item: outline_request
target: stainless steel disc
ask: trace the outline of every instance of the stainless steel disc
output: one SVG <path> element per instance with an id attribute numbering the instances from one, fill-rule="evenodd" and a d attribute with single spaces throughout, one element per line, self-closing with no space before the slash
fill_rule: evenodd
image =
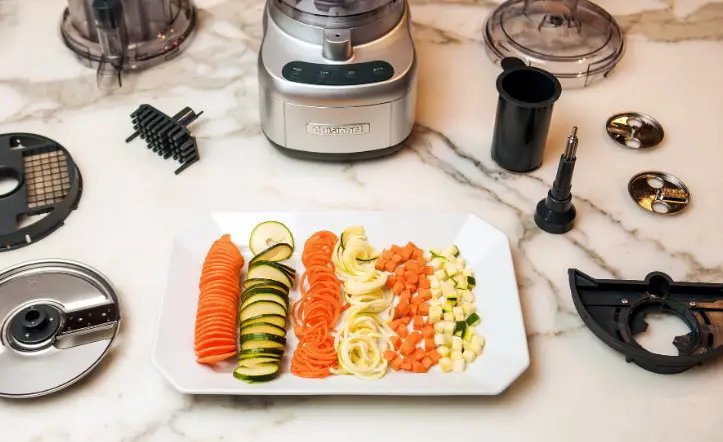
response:
<path id="1" fill-rule="evenodd" d="M 104 276 L 92 268 L 76 262 L 60 260 L 28 262 L 0 272 L 0 397 L 21 398 L 42 396 L 56 392 L 78 381 L 88 374 L 103 358 L 112 344 L 118 331 L 120 322 L 120 307 L 114 287 Z"/>
<path id="2" fill-rule="evenodd" d="M 631 197 L 637 204 L 646 210 L 658 214 L 673 214 L 681 212 L 689 206 L 691 195 L 687 187 L 681 180 L 674 176 L 664 172 L 654 171 L 648 171 L 637 174 L 629 181 L 628 190 Z"/>
<path id="3" fill-rule="evenodd" d="M 613 116 L 609 118 L 606 124 L 606 130 L 611 139 L 620 145 L 633 149 L 645 149 L 652 148 L 660 144 L 664 137 L 664 131 L 659 122 L 652 117 L 643 113 L 633 112 L 625 112 Z"/>

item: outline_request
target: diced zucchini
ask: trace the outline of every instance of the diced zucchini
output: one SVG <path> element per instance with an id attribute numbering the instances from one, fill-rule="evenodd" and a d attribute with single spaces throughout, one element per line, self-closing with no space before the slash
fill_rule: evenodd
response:
<path id="1" fill-rule="evenodd" d="M 465 328 L 465 330 L 462 336 L 463 340 L 466 342 L 470 341 L 473 335 L 473 333 L 472 328 Z M 466 327 L 466 322 L 465 325 Z"/>
<path id="2" fill-rule="evenodd" d="M 462 354 L 463 359 L 468 363 L 472 362 L 476 359 L 477 355 L 474 351 L 469 350 L 465 350 Z"/>
<path id="3" fill-rule="evenodd" d="M 447 275 L 443 269 L 440 269 L 435 271 L 434 275 L 440 282 L 443 281 L 447 280 Z"/>
<path id="4" fill-rule="evenodd" d="M 438 258 L 443 257 L 443 254 L 441 250 L 437 249 L 431 249 L 429 252 L 433 257 Z"/>
<path id="5" fill-rule="evenodd" d="M 430 312 L 434 310 L 431 309 L 434 307 L 439 307 L 440 313 L 441 311 L 441 304 L 438 298 L 433 298 L 429 300 L 430 310 Z"/>
<path id="6" fill-rule="evenodd" d="M 461 274 L 457 274 L 452 278 L 454 282 L 457 289 L 468 289 L 467 278 Z"/>
<path id="7" fill-rule="evenodd" d="M 464 372 L 465 370 L 466 364 L 463 358 L 459 360 L 457 360 L 453 361 L 453 372 L 458 373 Z"/>
<path id="8" fill-rule="evenodd" d="M 460 258 L 457 258 L 454 262 L 459 268 L 459 272 L 462 273 L 465 267 L 465 263 L 464 259 Z"/>
<path id="9" fill-rule="evenodd" d="M 469 341 L 463 340 L 463 350 L 468 350 L 472 348 L 472 346 L 471 341 Z"/>
<path id="10" fill-rule="evenodd" d="M 444 263 L 443 259 L 437 258 L 435 258 L 431 260 L 430 264 L 433 268 L 435 271 L 443 268 L 443 263 Z"/>
<path id="11" fill-rule="evenodd" d="M 448 336 L 444 334 L 435 334 L 434 341 L 435 339 L 435 346 L 445 346 L 449 344 L 449 336 Z"/>
<path id="12" fill-rule="evenodd" d="M 451 352 L 450 358 L 454 361 L 463 359 L 463 355 L 461 350 L 457 350 L 453 349 Z"/>
<path id="13" fill-rule="evenodd" d="M 444 321 L 448 321 L 453 322 L 454 320 L 454 314 L 450 312 L 445 311 L 445 312 L 443 315 L 443 317 Z M 444 307 L 443 308 L 444 310 Z"/>
<path id="14" fill-rule="evenodd" d="M 454 321 L 450 320 L 448 321 L 444 321 L 444 333 L 449 336 L 452 336 L 453 333 L 455 328 L 456 324 Z"/>
<path id="15" fill-rule="evenodd" d="M 457 292 L 453 284 L 447 281 L 440 282 L 440 284 L 442 293 L 445 297 L 449 297 L 451 296 L 455 297 L 457 296 Z"/>
<path id="16" fill-rule="evenodd" d="M 453 244 L 452 244 L 444 250 L 444 253 L 448 255 L 453 255 L 451 256 L 458 257 L 460 253 L 460 252 L 457 246 Z"/>
<path id="17" fill-rule="evenodd" d="M 436 278 L 430 281 L 430 289 L 441 289 L 441 287 L 439 282 Z"/>
<path id="18" fill-rule="evenodd" d="M 472 349 L 478 354 L 476 355 L 481 355 L 483 352 L 485 344 L 485 338 L 481 336 L 477 335 L 476 334 L 473 338 L 472 345 Z M 476 338 L 478 337 L 481 339 L 478 341 L 473 340 Z"/>
<path id="19" fill-rule="evenodd" d="M 462 350 L 463 346 L 462 345 L 462 339 L 458 337 L 453 337 L 452 340 L 452 349 L 455 350 Z"/>
<path id="20" fill-rule="evenodd" d="M 471 289 L 472 288 L 476 287 L 476 279 L 472 276 L 468 276 L 467 279 L 468 285 Z"/>
<path id="21" fill-rule="evenodd" d="M 447 276 L 451 278 L 459 273 L 459 267 L 458 267 L 454 264 L 448 262 L 444 264 L 444 270 Z"/>
<path id="22" fill-rule="evenodd" d="M 463 301 L 471 303 L 475 302 L 475 298 L 473 294 L 468 290 L 459 290 L 459 293 Z"/>
<path id="23" fill-rule="evenodd" d="M 470 267 L 465 267 L 462 271 L 462 273 L 463 275 L 468 277 L 473 275 L 473 271 L 472 270 Z"/>
<path id="24" fill-rule="evenodd" d="M 476 326 L 482 321 L 477 313 L 471 313 L 467 319 L 466 320 L 467 324 L 470 326 Z"/>
<path id="25" fill-rule="evenodd" d="M 430 314 L 429 317 L 429 323 L 432 324 L 436 324 L 441 322 L 441 313 L 437 314 Z"/>
<path id="26" fill-rule="evenodd" d="M 457 321 L 464 321 L 466 317 L 465 318 L 464 312 L 462 307 L 454 307 L 453 310 L 454 320 Z"/>
<path id="27" fill-rule="evenodd" d="M 466 330 L 467 330 L 467 326 L 466 322 L 462 321 L 458 321 L 455 325 L 455 329 L 453 333 L 455 337 L 463 337 Z"/>
<path id="28" fill-rule="evenodd" d="M 450 296 L 446 297 L 446 304 L 452 307 L 456 307 L 458 302 L 458 298 L 457 295 L 452 295 L 454 296 Z"/>
<path id="29" fill-rule="evenodd" d="M 462 306 L 464 314 L 468 316 L 472 314 L 473 313 L 475 313 L 476 309 L 475 305 L 471 303 L 466 302 L 462 304 Z"/>
<path id="30" fill-rule="evenodd" d="M 444 333 L 444 327 L 446 323 L 447 322 L 438 322 L 434 324 L 434 329 L 435 333 L 442 334 Z"/>
<path id="31" fill-rule="evenodd" d="M 451 359 L 444 357 L 439 360 L 439 364 L 442 371 L 443 372 L 448 372 L 452 371 L 453 365 L 453 363 Z"/>
<path id="32" fill-rule="evenodd" d="M 442 307 L 443 312 L 448 313 L 452 313 L 453 306 L 445 302 L 444 304 L 441 304 L 441 309 Z M 452 314 L 452 318 L 453 318 L 453 314 Z"/>
<path id="33" fill-rule="evenodd" d="M 474 345 L 479 345 L 481 346 L 483 341 L 482 337 L 479 335 L 474 335 L 471 340 L 471 344 Z"/>
<path id="34" fill-rule="evenodd" d="M 435 349 L 440 353 L 440 355 L 443 357 L 447 357 L 450 355 L 451 351 L 449 347 L 445 346 L 440 346 Z"/>

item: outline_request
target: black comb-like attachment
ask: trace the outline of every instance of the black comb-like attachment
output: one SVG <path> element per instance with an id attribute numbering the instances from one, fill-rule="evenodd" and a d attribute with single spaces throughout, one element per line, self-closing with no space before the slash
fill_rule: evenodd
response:
<path id="1" fill-rule="evenodd" d="M 182 164 L 175 172 L 177 175 L 200 159 L 196 140 L 186 127 L 204 113 L 202 112 L 196 114 L 190 107 L 186 107 L 171 118 L 151 105 L 143 104 L 131 116 L 135 132 L 126 140 L 127 144 L 139 136 L 146 141 L 147 147 L 165 159 L 172 158 Z"/>

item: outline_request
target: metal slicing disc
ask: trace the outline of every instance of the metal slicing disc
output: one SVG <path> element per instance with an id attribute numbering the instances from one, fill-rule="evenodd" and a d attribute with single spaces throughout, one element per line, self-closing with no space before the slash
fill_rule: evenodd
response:
<path id="1" fill-rule="evenodd" d="M 628 190 L 631 197 L 639 206 L 650 212 L 663 215 L 668 215 L 682 212 L 690 203 L 691 195 L 687 187 L 681 180 L 674 176 L 664 172 L 654 171 L 648 171 L 637 174 L 629 181 Z"/>
<path id="2" fill-rule="evenodd" d="M 112 285 L 101 273 L 83 264 L 62 260 L 45 260 L 24 263 L 0 272 L 0 397 L 21 398 L 44 396 L 58 391 L 71 385 L 86 376 L 106 355 L 116 336 L 120 325 L 120 306 L 115 290 Z"/>
<path id="3" fill-rule="evenodd" d="M 664 137 L 664 131 L 659 122 L 649 115 L 637 112 L 625 112 L 613 116 L 609 118 L 606 124 L 606 130 L 611 139 L 620 145 L 633 149 L 643 149 L 652 148 L 660 144 Z"/>

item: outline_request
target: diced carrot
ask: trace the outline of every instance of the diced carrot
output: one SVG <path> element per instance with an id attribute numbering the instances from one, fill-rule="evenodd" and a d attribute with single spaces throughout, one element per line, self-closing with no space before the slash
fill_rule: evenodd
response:
<path id="1" fill-rule="evenodd" d="M 392 336 L 390 339 L 393 345 L 395 350 L 399 350 L 401 347 L 403 343 L 402 339 L 398 336 Z M 396 330 L 396 328 L 392 328 L 395 330 Z"/>
<path id="2" fill-rule="evenodd" d="M 411 293 L 415 293 L 417 291 L 417 287 L 416 284 L 407 282 L 406 284 L 405 282 L 405 287 L 408 291 L 409 289 Z"/>
<path id="3" fill-rule="evenodd" d="M 375 263 L 375 269 L 381 271 L 383 271 L 385 268 L 386 261 L 381 258 L 378 258 Z"/>
<path id="4" fill-rule="evenodd" d="M 413 371 L 416 373 L 425 373 L 428 371 L 421 362 L 415 362 L 413 365 Z"/>
<path id="5" fill-rule="evenodd" d="M 420 361 L 426 357 L 427 357 L 427 355 L 426 351 L 421 348 L 416 348 L 416 349 L 414 353 L 414 359 L 418 361 Z"/>
<path id="6" fill-rule="evenodd" d="M 410 305 L 410 303 L 407 297 L 401 297 L 397 305 L 397 306 L 403 314 L 406 314 Z"/>
<path id="7" fill-rule="evenodd" d="M 388 350 L 386 351 L 385 351 L 383 356 L 386 361 L 390 362 L 396 359 L 397 358 L 397 354 L 394 351 Z"/>
<path id="8" fill-rule="evenodd" d="M 419 304 L 418 307 L 417 311 L 420 316 L 428 316 L 429 314 L 429 307 L 430 309 L 429 303 L 424 302 L 424 303 Z"/>
<path id="9" fill-rule="evenodd" d="M 393 318 L 395 319 L 402 318 L 404 315 L 398 307 L 394 307 L 394 314 Z"/>
<path id="10" fill-rule="evenodd" d="M 419 289 L 430 289 L 431 285 L 429 279 L 425 276 L 420 276 L 418 281 L 418 285 Z"/>
<path id="11" fill-rule="evenodd" d="M 403 364 L 403 360 L 402 358 L 397 356 L 390 364 L 391 368 L 396 371 L 400 370 Z"/>
<path id="12" fill-rule="evenodd" d="M 390 323 L 390 327 L 394 330 L 398 328 L 402 323 L 401 319 L 395 319 Z"/>
<path id="13" fill-rule="evenodd" d="M 408 341 L 412 342 L 412 345 L 416 346 L 420 341 L 422 337 L 420 333 L 416 331 L 412 331 L 407 338 Z"/>
<path id="14" fill-rule="evenodd" d="M 388 272 L 392 272 L 396 269 L 397 265 L 392 261 L 387 261 L 384 266 L 383 270 Z M 378 269 L 381 270 L 383 269 Z"/>
<path id="15" fill-rule="evenodd" d="M 413 329 L 416 330 L 422 330 L 422 329 L 425 325 L 424 320 L 423 318 L 419 316 L 415 316 L 413 320 Z"/>
<path id="16" fill-rule="evenodd" d="M 412 249 L 412 251 L 413 251 L 419 248 L 412 242 L 410 240 L 405 247 L 408 247 Z"/>
<path id="17" fill-rule="evenodd" d="M 418 260 L 416 259 L 423 258 L 424 252 L 422 249 L 416 248 L 412 254 L 413 259 Z"/>
<path id="18" fill-rule="evenodd" d="M 395 279 L 394 275 L 389 275 L 387 278 L 386 283 L 386 287 L 392 289 L 394 286 L 396 282 L 396 277 Z"/>
<path id="19" fill-rule="evenodd" d="M 433 364 L 437 364 L 438 362 L 442 357 L 442 356 L 435 348 L 434 350 L 428 351 L 428 357 L 432 362 Z"/>
<path id="20" fill-rule="evenodd" d="M 409 337 L 408 336 L 401 347 L 400 352 L 403 356 L 408 356 L 415 352 L 415 345 L 411 340 L 410 342 Z"/>
<path id="21" fill-rule="evenodd" d="M 414 249 L 408 245 L 404 247 L 400 253 L 401 257 L 403 258 L 405 262 L 410 260 L 412 256 Z"/>
<path id="22" fill-rule="evenodd" d="M 396 253 L 392 256 L 391 261 L 398 265 L 400 263 L 404 260 L 403 259 L 399 254 Z"/>
<path id="23" fill-rule="evenodd" d="M 422 257 L 418 258 L 413 261 L 418 264 L 420 268 L 419 273 L 424 273 L 424 268 L 427 264 L 427 261 Z"/>
<path id="24" fill-rule="evenodd" d="M 410 261 L 405 264 L 405 270 L 414 273 L 415 275 L 419 273 L 419 266 L 416 262 L 412 261 Z M 405 271 L 405 275 L 406 277 L 406 273 Z"/>
<path id="25" fill-rule="evenodd" d="M 405 274 L 405 280 L 410 283 L 416 284 L 418 281 L 418 275 L 410 271 L 406 271 Z"/>
<path id="26" fill-rule="evenodd" d="M 421 333 L 424 338 L 433 338 L 435 333 L 434 327 L 431 325 L 426 325 L 422 328 Z M 391 323 L 394 324 L 394 323 L 395 322 Z"/>
<path id="27" fill-rule="evenodd" d="M 426 301 L 431 299 L 431 290 L 429 289 L 420 289 L 419 292 L 419 297 L 421 297 L 423 301 Z"/>
<path id="28" fill-rule="evenodd" d="M 395 283 L 392 289 L 392 291 L 395 293 L 393 294 L 399 295 L 405 287 L 405 284 L 400 281 L 399 281 Z"/>
<path id="29" fill-rule="evenodd" d="M 413 365 L 411 362 L 405 362 L 401 364 L 401 369 L 407 371 L 412 371 Z"/>
<path id="30" fill-rule="evenodd" d="M 416 316 L 418 311 L 418 304 L 411 304 L 409 307 L 409 312 L 410 312 L 412 316 Z"/>
<path id="31" fill-rule="evenodd" d="M 400 338 L 401 337 L 403 339 L 407 337 L 408 333 L 408 330 L 406 326 L 400 326 L 396 331 Z"/>
<path id="32" fill-rule="evenodd" d="M 419 296 L 414 296 L 416 297 L 412 298 L 411 304 L 413 305 L 417 304 L 417 305 L 422 303 L 425 301 Z"/>
<path id="33" fill-rule="evenodd" d="M 403 267 L 398 267 L 394 270 L 394 274 L 397 279 L 401 281 L 403 281 L 404 275 L 404 271 L 405 271 Z"/>
<path id="34" fill-rule="evenodd" d="M 411 292 L 407 289 L 403 289 L 399 294 L 400 298 L 406 298 L 408 302 L 410 302 L 412 298 Z"/>
<path id="35" fill-rule="evenodd" d="M 421 362 L 423 365 L 427 370 L 433 365 L 434 365 L 433 361 L 428 357 L 425 357 Z"/>
<path id="36" fill-rule="evenodd" d="M 391 260 L 392 256 L 393 256 L 394 252 L 390 250 L 385 250 L 381 255 L 384 260 L 387 261 Z"/>
<path id="37" fill-rule="evenodd" d="M 402 317 L 402 322 L 403 322 L 405 326 L 409 325 L 412 319 L 411 317 L 404 317 L 403 319 Z"/>
<path id="38" fill-rule="evenodd" d="M 424 341 L 424 346 L 426 351 L 436 350 L 434 349 L 436 348 L 434 338 L 425 338 Z"/>
<path id="39" fill-rule="evenodd" d="M 391 251 L 391 252 L 399 254 L 398 253 L 403 249 L 397 245 L 392 245 L 390 249 Z"/>
<path id="40" fill-rule="evenodd" d="M 424 274 L 428 276 L 430 276 L 434 274 L 434 268 L 430 266 L 425 266 L 424 269 Z"/>

